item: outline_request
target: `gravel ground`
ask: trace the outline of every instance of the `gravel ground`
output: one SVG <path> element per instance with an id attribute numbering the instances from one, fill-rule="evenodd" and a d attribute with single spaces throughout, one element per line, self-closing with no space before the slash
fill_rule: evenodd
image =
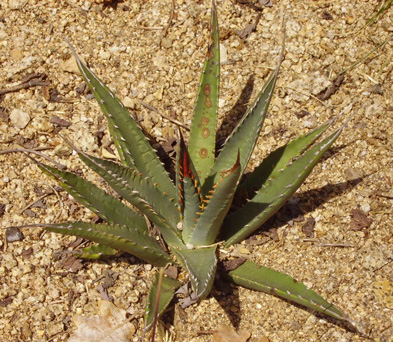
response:
<path id="1" fill-rule="evenodd" d="M 173 341 L 212 341 L 211 335 L 200 333 L 215 329 L 220 324 L 232 324 L 251 333 L 251 341 L 393 341 L 393 254 L 392 203 L 393 161 L 391 131 L 393 124 L 393 42 L 388 42 L 355 68 L 344 73 L 344 79 L 330 95 L 324 92 L 342 72 L 375 48 L 393 33 L 393 13 L 391 8 L 373 25 L 360 30 L 381 5 L 380 1 L 335 0 L 331 1 L 272 1 L 273 7 L 256 8 L 264 2 L 217 0 L 221 30 L 222 74 L 220 109 L 223 136 L 243 107 L 237 102 L 248 81 L 253 84 L 252 98 L 276 64 L 283 37 L 281 22 L 284 13 L 287 20 L 287 38 L 286 53 L 270 112 L 252 160 L 255 164 L 272 150 L 298 135 L 331 118 L 350 105 L 350 109 L 344 116 L 355 115 L 333 148 L 287 205 L 268 224 L 269 232 L 257 232 L 254 239 L 233 248 L 233 252 L 296 277 L 342 309 L 350 318 L 361 323 L 368 337 L 353 333 L 330 320 L 271 296 L 241 289 L 225 297 L 218 287 L 207 300 L 184 311 L 174 310 Z M 0 3 L 0 88 L 14 90 L 0 97 L 0 150 L 42 148 L 40 152 L 93 181 L 101 181 L 86 169 L 57 134 L 60 130 L 83 150 L 105 157 L 112 157 L 110 141 L 103 117 L 94 101 L 85 95 L 81 77 L 77 74 L 64 38 L 68 39 L 82 57 L 138 117 L 145 129 L 163 142 L 175 136 L 175 126 L 145 106 L 140 101 L 185 124 L 189 124 L 209 31 L 210 1 L 176 0 L 173 14 L 171 1 L 124 0 L 113 6 L 87 1 L 29 0 L 8 0 Z M 23 229 L 24 240 L 15 242 L 0 241 L 0 341 L 66 341 L 75 328 L 75 316 L 95 314 L 100 299 L 111 295 L 116 306 L 127 311 L 137 330 L 131 341 L 141 340 L 143 304 L 155 269 L 130 257 L 117 259 L 111 263 L 75 261 L 61 253 L 73 245 L 75 239 L 42 232 L 39 228 Z M 0 226 L 93 219 L 94 215 L 81 207 L 43 175 L 24 153 L 0 153 Z M 260 12 L 261 16 L 255 32 L 243 32 L 247 25 L 255 23 Z M 172 14 L 171 26 L 165 29 Z"/>

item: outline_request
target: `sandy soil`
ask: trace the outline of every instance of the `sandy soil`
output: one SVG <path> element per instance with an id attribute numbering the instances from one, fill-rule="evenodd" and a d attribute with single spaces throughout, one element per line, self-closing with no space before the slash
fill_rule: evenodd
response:
<path id="1" fill-rule="evenodd" d="M 393 341 L 393 231 L 392 227 L 393 171 L 392 134 L 393 120 L 393 49 L 391 40 L 371 54 L 366 60 L 347 72 L 334 94 L 323 96 L 323 91 L 345 70 L 386 40 L 393 32 L 393 14 L 391 8 L 373 25 L 360 30 L 381 5 L 381 1 L 273 1 L 273 6 L 258 10 L 258 2 L 220 0 L 218 6 L 223 57 L 220 108 L 220 121 L 229 122 L 242 111 L 242 105 L 235 105 L 249 78 L 253 84 L 252 99 L 276 63 L 283 37 L 281 22 L 284 13 L 287 19 L 287 40 L 286 53 L 270 112 L 252 160 L 254 165 L 275 148 L 333 117 L 346 107 L 351 106 L 337 124 L 355 114 L 336 144 L 289 203 L 268 223 L 269 233 L 256 232 L 257 245 L 249 242 L 235 247 L 232 251 L 291 275 L 311 287 L 340 308 L 352 319 L 361 323 L 368 337 L 353 333 L 332 321 L 269 295 L 239 289 L 228 295 L 217 287 L 204 302 L 174 313 L 174 324 L 170 329 L 174 341 L 212 341 L 211 335 L 199 332 L 216 329 L 219 324 L 232 324 L 253 334 L 250 341 Z M 125 0 L 113 6 L 78 0 L 8 0 L 0 3 L 0 89 L 13 90 L 0 97 L 0 150 L 35 149 L 89 179 L 100 182 L 77 158 L 57 134 L 60 130 L 83 150 L 105 157 L 111 156 L 111 145 L 105 122 L 96 103 L 85 94 L 81 78 L 70 61 L 71 54 L 64 40 L 68 39 L 82 57 L 138 117 L 146 130 L 163 142 L 175 136 L 175 126 L 144 105 L 140 101 L 177 120 L 189 125 L 209 31 L 210 1 L 176 0 L 170 27 L 165 31 L 172 9 L 172 1 Z M 41 228 L 23 229 L 24 240 L 15 242 L 0 241 L 0 341 L 66 341 L 75 328 L 74 318 L 82 314 L 93 315 L 102 296 L 110 295 L 115 305 L 127 311 L 136 329 L 133 341 L 141 340 L 143 305 L 155 270 L 131 257 L 117 259 L 112 262 L 70 262 L 61 252 L 69 249 L 75 239 L 54 234 L 42 234 Z M 0 153 L 0 226 L 93 219 L 94 215 L 81 207 L 43 175 L 24 153 Z M 240 31 L 256 21 L 259 12 L 261 17 L 255 31 L 243 38 Z M 29 81 L 41 84 L 23 89 L 9 88 L 28 82 L 32 73 L 42 73 Z M 110 270 L 117 273 L 106 292 L 99 287 L 111 275 Z M 304 224 L 313 218 L 316 225 L 306 233 Z M 224 124 L 221 132 L 224 136 L 229 124 Z"/>

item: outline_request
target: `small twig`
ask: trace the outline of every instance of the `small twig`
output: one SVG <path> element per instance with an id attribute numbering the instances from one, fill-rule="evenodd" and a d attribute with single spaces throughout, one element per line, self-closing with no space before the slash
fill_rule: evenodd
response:
<path id="1" fill-rule="evenodd" d="M 317 97 L 310 93 L 304 92 L 298 89 L 292 88 L 294 87 L 286 86 L 286 88 L 292 90 L 305 96 L 311 97 L 312 98 L 321 103 L 324 107 L 328 107 L 329 106 Z"/>
<path id="2" fill-rule="evenodd" d="M 337 243 L 336 244 L 332 243 L 319 243 L 321 244 L 316 244 L 316 246 L 325 247 L 333 247 L 350 248 L 354 248 L 355 246 L 351 244 Z"/>
<path id="3" fill-rule="evenodd" d="M 175 1 L 176 0 L 172 0 L 171 10 L 169 18 L 167 22 L 167 25 L 165 26 L 158 43 L 158 44 L 161 49 L 161 44 L 163 39 L 166 35 L 168 30 L 171 25 L 174 16 L 175 4 L 176 6 Z"/>
<path id="4" fill-rule="evenodd" d="M 188 131 L 190 131 L 190 127 L 188 125 L 184 124 L 179 121 L 175 119 L 173 119 L 166 115 L 160 112 L 159 110 L 152 106 L 140 100 L 138 100 L 140 104 L 149 109 L 152 111 L 156 112 L 158 114 L 163 118 L 181 127 L 182 127 Z"/>
<path id="5" fill-rule="evenodd" d="M 393 259 L 390 259 L 390 260 L 381 266 L 373 270 L 373 272 L 379 271 L 380 270 L 386 266 L 393 262 Z"/>
<path id="6" fill-rule="evenodd" d="M 354 248 L 355 247 L 353 244 L 337 243 L 316 243 L 319 242 L 317 239 L 310 238 L 306 238 L 302 240 L 304 241 L 302 242 L 310 242 L 315 243 L 315 246 L 326 247 L 337 247 L 346 248 L 346 247 L 350 248 Z"/>
<path id="7" fill-rule="evenodd" d="M 360 64 L 376 51 L 381 48 L 388 43 L 393 36 L 393 34 L 390 34 L 384 41 L 379 44 L 373 49 L 359 60 L 353 64 L 349 67 L 340 72 L 338 75 L 339 76 L 353 69 Z"/>
<path id="8" fill-rule="evenodd" d="M 64 209 L 64 204 L 62 200 L 60 194 L 59 196 L 59 191 L 55 190 L 57 189 L 51 185 L 49 185 L 53 192 L 56 196 L 57 197 L 61 207 L 61 209 L 58 213 L 54 221 L 55 223 L 59 219 Z"/>
<path id="9" fill-rule="evenodd" d="M 47 197 L 54 194 L 54 192 L 52 192 L 44 194 L 41 196 L 36 200 L 26 206 L 22 209 L 20 210 L 20 214 L 21 214 L 26 210 L 30 208 L 37 203 L 46 197 Z"/>
<path id="10" fill-rule="evenodd" d="M 42 157 L 56 165 L 59 169 L 64 169 L 67 167 L 64 165 L 59 163 L 47 156 L 38 151 L 38 149 L 40 149 L 45 150 L 49 148 L 28 149 L 22 148 L 20 148 L 18 149 L 1 150 L 0 153 L 1 154 L 18 152 L 26 153 L 32 153 Z"/>
<path id="11" fill-rule="evenodd" d="M 49 82 L 45 81 L 42 80 L 38 78 L 34 78 L 26 82 L 24 82 L 15 86 L 10 87 L 5 89 L 0 89 L 0 96 L 8 93 L 15 92 L 16 92 L 22 89 L 27 89 L 31 87 L 40 86 L 49 86 L 50 84 Z"/>
<path id="12" fill-rule="evenodd" d="M 130 29 L 141 30 L 162 30 L 165 28 L 163 27 L 151 27 L 137 26 L 133 26 L 135 27 L 130 27 Z"/>
<path id="13" fill-rule="evenodd" d="M 376 196 L 388 199 L 393 199 L 393 195 L 386 195 L 381 193 L 377 193 Z"/>

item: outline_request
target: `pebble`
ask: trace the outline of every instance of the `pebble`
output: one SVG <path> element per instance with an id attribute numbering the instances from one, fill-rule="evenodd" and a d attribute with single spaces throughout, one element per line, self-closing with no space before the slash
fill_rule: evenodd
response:
<path id="1" fill-rule="evenodd" d="M 172 47 L 173 43 L 172 39 L 168 38 L 163 38 L 161 42 L 161 46 L 165 48 L 167 48 L 167 49 Z"/>
<path id="2" fill-rule="evenodd" d="M 12 227 L 6 229 L 6 238 L 7 242 L 9 242 L 22 241 L 24 238 L 24 236 L 21 231 L 17 228 Z"/>
<path id="3" fill-rule="evenodd" d="M 11 113 L 9 119 L 10 117 L 11 123 L 12 123 L 14 127 L 21 129 L 25 128 L 28 124 L 30 120 L 30 118 L 29 114 L 19 109 L 13 109 Z"/>
<path id="4" fill-rule="evenodd" d="M 99 54 L 99 58 L 105 60 L 109 59 L 111 55 L 110 52 L 106 51 L 101 51 Z"/>
<path id="5" fill-rule="evenodd" d="M 23 57 L 23 51 L 19 49 L 13 49 L 10 54 L 12 59 L 15 61 L 18 61 L 22 59 Z"/>
<path id="6" fill-rule="evenodd" d="M 224 44 L 220 44 L 220 63 L 223 64 L 228 62 L 228 56 L 227 49 Z"/>
<path id="7" fill-rule="evenodd" d="M 17 10 L 21 9 L 27 4 L 28 0 L 9 0 L 8 3 L 9 8 L 12 10 Z"/>
<path id="8" fill-rule="evenodd" d="M 71 57 L 65 61 L 60 62 L 59 65 L 60 69 L 67 72 L 78 74 L 80 73 L 75 59 L 73 56 Z"/>
<path id="9" fill-rule="evenodd" d="M 122 102 L 123 103 L 125 107 L 129 108 L 134 109 L 136 104 L 134 100 L 127 96 L 125 97 L 124 98 Z"/>

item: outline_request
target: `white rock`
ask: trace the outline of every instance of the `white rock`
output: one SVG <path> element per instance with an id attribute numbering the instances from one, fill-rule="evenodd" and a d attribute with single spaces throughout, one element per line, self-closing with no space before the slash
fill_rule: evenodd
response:
<path id="1" fill-rule="evenodd" d="M 60 69 L 67 72 L 78 74 L 80 74 L 75 58 L 73 56 L 68 59 L 68 60 L 60 62 L 59 65 Z"/>
<path id="2" fill-rule="evenodd" d="M 125 98 L 124 96 L 122 103 L 123 103 L 125 107 L 129 108 L 134 109 L 136 104 L 134 100 L 127 96 Z"/>
<path id="3" fill-rule="evenodd" d="M 30 120 L 30 118 L 29 114 L 18 109 L 15 109 L 11 112 L 10 117 L 11 123 L 12 123 L 14 127 L 21 129 L 25 128 L 28 124 Z"/>
<path id="4" fill-rule="evenodd" d="M 307 128 L 312 128 L 314 127 L 314 123 L 313 122 L 309 120 L 305 120 L 304 122 L 303 120 L 303 126 Z"/>
<path id="5" fill-rule="evenodd" d="M 227 62 L 228 62 L 228 58 L 227 49 L 225 46 L 226 45 L 220 44 L 220 63 L 223 64 Z"/>
<path id="6" fill-rule="evenodd" d="M 21 9 L 27 4 L 28 0 L 9 0 L 8 3 L 9 8 L 12 10 L 16 10 Z"/>
<path id="7" fill-rule="evenodd" d="M 111 55 L 109 51 L 102 51 L 99 53 L 99 57 L 102 59 L 108 60 L 109 59 Z"/>
<path id="8" fill-rule="evenodd" d="M 6 31 L 4 30 L 0 30 L 0 39 L 5 39 L 8 35 Z"/>

